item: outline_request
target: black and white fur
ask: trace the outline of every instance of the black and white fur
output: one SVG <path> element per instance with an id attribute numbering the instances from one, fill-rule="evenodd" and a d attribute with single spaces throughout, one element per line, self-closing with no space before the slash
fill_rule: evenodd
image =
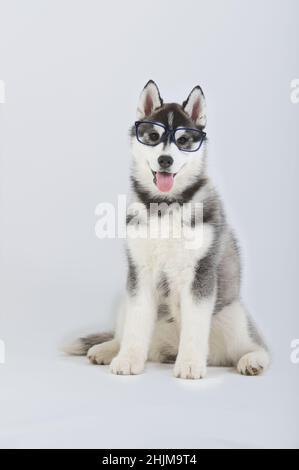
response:
<path id="1" fill-rule="evenodd" d="M 269 363 L 269 353 L 240 300 L 240 262 L 238 248 L 234 235 L 227 223 L 220 199 L 207 175 L 206 168 L 207 143 L 206 139 L 198 151 L 193 153 L 182 152 L 171 142 L 162 143 L 155 147 L 146 146 L 138 142 L 133 127 L 130 135 L 132 154 L 132 188 L 131 201 L 138 203 L 139 211 L 131 211 L 129 206 L 127 217 L 128 230 L 126 244 L 128 263 L 128 275 L 126 291 L 114 334 L 92 335 L 78 340 L 67 348 L 67 352 L 73 354 L 86 354 L 91 362 L 97 364 L 110 364 L 110 371 L 115 374 L 141 374 L 147 360 L 174 364 L 174 376 L 187 379 L 197 379 L 205 377 L 207 366 L 235 366 L 240 374 L 255 375 L 266 369 Z M 157 86 L 153 81 L 149 81 L 141 93 L 137 113 L 138 120 L 149 119 L 175 128 L 180 126 L 204 129 L 206 125 L 206 108 L 204 95 L 200 87 L 195 87 L 182 105 L 174 103 L 164 105 Z M 154 201 L 165 208 L 159 215 L 161 225 L 168 210 L 165 204 L 176 203 L 177 209 L 172 209 L 173 224 L 186 224 L 189 231 L 195 230 L 196 221 L 183 221 L 179 208 L 183 203 L 203 202 L 203 243 L 195 249 L 186 249 L 184 238 L 155 238 L 137 239 L 130 236 L 132 224 L 148 224 L 149 207 Z M 159 170 L 158 158 L 163 154 L 171 156 L 173 160 L 171 170 L 175 175 L 173 188 L 168 192 L 159 192 L 152 175 Z"/>

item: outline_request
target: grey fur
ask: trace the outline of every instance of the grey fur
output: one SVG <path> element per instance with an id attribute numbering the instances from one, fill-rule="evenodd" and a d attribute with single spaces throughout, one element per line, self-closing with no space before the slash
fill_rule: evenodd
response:
<path id="1" fill-rule="evenodd" d="M 215 262 L 215 257 L 214 253 L 209 252 L 205 257 L 198 261 L 197 265 L 196 265 L 194 278 L 191 289 L 193 295 L 197 298 L 207 297 L 211 295 L 215 288 L 216 275 L 215 273 L 216 269 Z"/>
<path id="2" fill-rule="evenodd" d="M 162 296 L 167 298 L 170 294 L 170 286 L 167 278 L 165 273 L 162 272 L 159 279 L 157 284 L 157 288 L 159 292 Z"/>
<path id="3" fill-rule="evenodd" d="M 168 305 L 166 304 L 159 304 L 157 314 L 158 319 L 163 319 L 170 315 L 170 310 Z"/>
<path id="4" fill-rule="evenodd" d="M 214 229 L 214 241 L 207 255 L 197 263 L 192 286 L 192 294 L 198 297 L 205 297 L 211 295 L 215 287 L 216 290 L 216 298 L 214 315 L 240 297 L 240 279 L 241 275 L 239 249 L 235 238 L 232 232 L 227 225 L 223 208 L 222 203 L 216 191 L 211 185 L 207 184 L 208 189 L 203 200 L 203 223 L 211 225 Z"/>
<path id="5" fill-rule="evenodd" d="M 175 321 L 176 320 L 172 317 L 169 318 L 165 321 L 168 323 L 174 323 Z"/>
<path id="6" fill-rule="evenodd" d="M 251 316 L 247 313 L 247 322 L 250 336 L 255 343 L 260 346 L 268 350 L 267 346 L 263 338 L 255 324 Z"/>
<path id="7" fill-rule="evenodd" d="M 79 338 L 69 345 L 64 348 L 64 352 L 71 355 L 86 355 L 88 351 L 92 346 L 103 343 L 109 341 L 114 337 L 113 333 L 109 332 L 96 334 L 91 334 L 84 337 Z"/>
<path id="8" fill-rule="evenodd" d="M 239 299 L 240 293 L 240 281 L 241 275 L 240 262 L 239 249 L 235 238 L 231 231 L 227 231 L 226 234 L 222 238 L 222 252 L 217 269 L 217 294 L 214 312 L 215 314 L 234 301 Z"/>
<path id="9" fill-rule="evenodd" d="M 126 223 L 127 225 L 131 223 L 131 222 L 135 217 L 135 215 L 133 214 L 127 214 L 126 219 Z"/>
<path id="10" fill-rule="evenodd" d="M 136 295 L 137 287 L 138 283 L 137 268 L 128 250 L 127 251 L 128 266 L 127 283 L 127 289 L 131 296 L 132 295 Z"/>
<path id="11" fill-rule="evenodd" d="M 205 257 L 197 262 L 195 269 L 194 278 L 191 289 L 193 294 L 196 298 L 207 297 L 211 295 L 217 287 L 217 271 L 219 259 L 219 255 L 221 248 L 221 244 L 223 232 L 225 225 L 225 219 L 220 199 L 214 188 L 209 184 L 207 182 L 206 194 L 202 202 L 203 204 L 203 220 L 204 224 L 212 225 L 214 229 L 214 239 L 213 243 Z"/>
<path id="12" fill-rule="evenodd" d="M 169 349 L 171 348 L 164 347 L 166 348 L 162 348 L 160 352 L 160 361 L 161 363 L 172 364 L 175 362 L 177 356 L 178 355 Z"/>
<path id="13" fill-rule="evenodd" d="M 127 213 L 126 218 L 126 225 L 132 225 L 136 226 L 140 224 L 140 219 L 139 215 L 137 211 L 133 212 L 135 213 Z"/>

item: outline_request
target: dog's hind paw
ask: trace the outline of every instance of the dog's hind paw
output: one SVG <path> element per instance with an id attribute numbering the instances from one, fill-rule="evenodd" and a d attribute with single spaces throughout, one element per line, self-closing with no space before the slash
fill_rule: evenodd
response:
<path id="1" fill-rule="evenodd" d="M 269 355 L 267 351 L 262 349 L 260 350 L 254 351 L 246 354 L 242 356 L 237 365 L 237 369 L 240 374 L 245 375 L 252 376 L 261 374 L 268 366 L 270 361 Z"/>
<path id="2" fill-rule="evenodd" d="M 88 351 L 87 356 L 89 360 L 92 364 L 106 365 L 110 364 L 112 360 L 118 352 L 119 348 L 118 342 L 116 340 L 112 340 L 104 343 L 95 345 L 91 347 Z"/>

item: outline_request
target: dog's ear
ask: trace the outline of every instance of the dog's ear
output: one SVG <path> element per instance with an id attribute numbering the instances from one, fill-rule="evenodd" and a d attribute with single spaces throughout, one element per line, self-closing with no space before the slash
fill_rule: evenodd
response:
<path id="1" fill-rule="evenodd" d="M 202 90 L 200 86 L 195 86 L 186 100 L 182 104 L 184 110 L 189 116 L 197 126 L 204 128 L 206 125 L 206 109 L 205 98 Z"/>
<path id="2" fill-rule="evenodd" d="M 155 110 L 163 105 L 163 101 L 160 95 L 159 90 L 155 82 L 150 79 L 145 86 L 141 93 L 137 110 L 137 119 L 142 119 L 150 115 Z"/>

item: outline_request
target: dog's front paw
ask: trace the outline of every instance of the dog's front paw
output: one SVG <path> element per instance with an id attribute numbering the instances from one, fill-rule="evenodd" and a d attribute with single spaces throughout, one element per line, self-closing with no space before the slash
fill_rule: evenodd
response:
<path id="1" fill-rule="evenodd" d="M 178 378 L 187 379 L 200 379 L 206 376 L 206 364 L 198 360 L 183 360 L 177 359 L 174 368 L 174 376 Z"/>
<path id="2" fill-rule="evenodd" d="M 117 355 L 112 361 L 110 365 L 110 369 L 113 374 L 122 375 L 134 375 L 141 374 L 144 369 L 145 361 L 141 359 L 136 355 Z"/>

